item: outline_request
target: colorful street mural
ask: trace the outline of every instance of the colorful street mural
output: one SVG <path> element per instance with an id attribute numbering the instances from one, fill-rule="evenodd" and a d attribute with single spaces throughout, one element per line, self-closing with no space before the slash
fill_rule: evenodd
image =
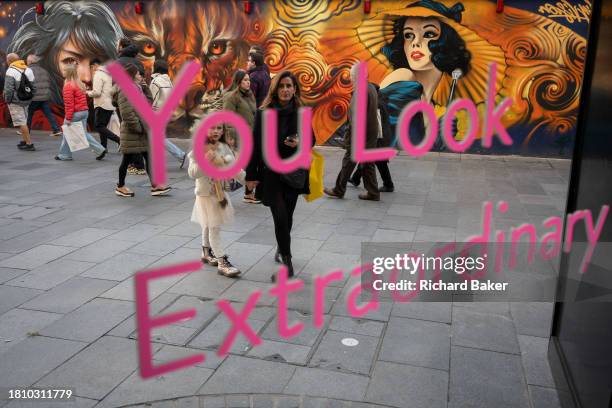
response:
<path id="1" fill-rule="evenodd" d="M 169 128 L 170 133 L 188 135 L 189 130 L 230 84 L 233 71 L 245 66 L 251 46 L 261 46 L 272 75 L 286 69 L 293 71 L 301 82 L 306 103 L 314 107 L 314 130 L 318 143 L 333 143 L 346 119 L 351 90 L 349 68 L 359 60 L 367 61 L 370 81 L 380 85 L 393 121 L 405 105 L 417 98 L 433 102 L 440 117 L 453 99 L 470 97 L 483 112 L 489 63 L 496 62 L 498 69 L 497 98 L 512 97 L 514 104 L 503 120 L 514 142 L 512 146 L 495 145 L 491 152 L 568 157 L 573 146 L 591 6 L 590 0 L 562 1 L 507 0 L 503 14 L 496 13 L 495 1 L 373 0 L 371 13 L 365 15 L 361 0 L 284 0 L 254 1 L 251 14 L 244 13 L 242 1 L 226 0 L 213 1 L 168 0 L 145 2 L 143 15 L 135 14 L 135 1 L 46 1 L 44 16 L 36 16 L 33 1 L 0 2 L 0 50 L 25 55 L 33 53 L 43 56 L 43 63 L 53 76 L 55 111 L 61 116 L 61 64 L 79 62 L 82 81 L 90 81 L 88 66 L 91 59 L 116 59 L 116 44 L 123 35 L 137 42 L 148 76 L 156 58 L 168 59 L 172 76 L 177 73 L 185 61 L 197 59 L 203 67 Z M 457 139 L 461 138 L 468 124 L 461 114 L 456 121 Z M 9 126 L 5 104 L 0 104 L 0 126 Z M 451 95 L 452 71 L 460 73 L 455 92 Z M 44 125 L 42 116 L 35 118 L 35 125 Z M 473 151 L 480 152 L 477 142 Z"/>

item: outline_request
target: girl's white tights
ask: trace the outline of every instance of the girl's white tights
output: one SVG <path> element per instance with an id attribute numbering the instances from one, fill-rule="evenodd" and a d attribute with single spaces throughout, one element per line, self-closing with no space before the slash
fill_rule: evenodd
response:
<path id="1" fill-rule="evenodd" d="M 225 255 L 223 248 L 221 244 L 220 231 L 220 227 L 207 227 L 202 230 L 202 244 L 203 246 L 212 248 L 214 253 L 215 257 L 221 257 Z"/>

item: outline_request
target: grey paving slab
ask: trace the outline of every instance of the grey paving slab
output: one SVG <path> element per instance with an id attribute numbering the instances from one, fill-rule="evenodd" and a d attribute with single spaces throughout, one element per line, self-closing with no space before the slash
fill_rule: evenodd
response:
<path id="1" fill-rule="evenodd" d="M 0 284 L 4 283 L 22 275 L 28 273 L 28 270 L 23 269 L 7 268 L 0 268 Z M 12 254 L 8 254 L 6 255 L 12 256 Z"/>
<path id="2" fill-rule="evenodd" d="M 353 333 L 347 333 L 330 330 L 327 330 L 324 335 L 309 363 L 309 366 L 327 369 L 333 371 L 343 371 L 353 373 L 368 375 L 371 369 L 380 339 L 377 337 L 366 336 Z M 353 345 L 345 345 L 342 340 L 347 341 L 346 339 L 355 340 L 359 343 Z"/>
<path id="3" fill-rule="evenodd" d="M 327 246 L 323 246 L 321 250 L 314 256 L 310 260 L 300 272 L 298 277 L 308 283 L 312 283 L 317 276 L 323 277 L 333 270 L 339 269 L 343 270 L 343 279 L 338 281 L 331 282 L 329 286 L 343 287 L 348 279 L 351 270 L 360 264 L 360 256 L 357 254 L 344 254 L 325 251 Z"/>
<path id="4" fill-rule="evenodd" d="M 129 249 L 135 245 L 132 242 L 122 241 L 106 237 L 92 244 L 88 245 L 73 252 L 65 258 L 82 261 L 100 263 L 115 256 L 120 253 Z"/>
<path id="5" fill-rule="evenodd" d="M 361 236 L 350 234 L 340 234 L 336 232 L 331 235 L 323 245 L 326 251 L 335 253 L 344 254 L 359 255 L 361 252 L 361 245 L 363 241 L 369 241 L 371 236 Z M 372 226 L 372 236 L 376 230 L 376 226 Z"/>
<path id="6" fill-rule="evenodd" d="M 131 301 L 135 300 L 134 279 L 129 278 L 118 284 L 116 282 L 112 282 L 111 289 L 101 294 L 100 296 L 106 298 L 121 300 Z M 184 278 L 184 275 L 174 275 L 168 277 L 150 280 L 148 286 L 148 293 L 149 299 L 154 299 L 183 278 Z"/>
<path id="7" fill-rule="evenodd" d="M 303 288 L 300 291 L 291 293 L 288 300 L 288 308 L 290 309 L 312 314 L 314 311 L 315 286 L 311 284 L 305 284 Z M 323 307 L 324 313 L 328 313 L 338 298 L 341 291 L 340 288 L 331 286 L 326 288 L 324 295 L 324 302 Z"/>
<path id="8" fill-rule="evenodd" d="M 0 226 L 0 237 L 4 240 L 8 240 L 35 230 L 48 223 L 37 221 L 31 221 L 11 220 L 11 223 Z"/>
<path id="9" fill-rule="evenodd" d="M 152 237 L 165 231 L 169 227 L 161 225 L 155 225 L 144 223 L 137 223 L 139 224 L 132 225 L 120 231 L 113 234 L 110 238 L 125 241 L 136 243 L 144 242 Z"/>
<path id="10" fill-rule="evenodd" d="M 419 221 L 419 217 L 412 217 L 400 215 L 387 215 L 382 218 L 379 224 L 379 228 L 394 230 L 405 231 L 416 231 Z"/>
<path id="11" fill-rule="evenodd" d="M 294 344 L 283 342 L 269 340 L 265 340 L 259 345 L 251 349 L 246 355 L 273 361 L 285 362 L 292 364 L 305 365 L 311 351 L 311 347 Z"/>
<path id="12" fill-rule="evenodd" d="M 76 394 L 80 396 L 99 400 L 103 398 L 137 369 L 137 346 L 135 341 L 108 336 L 99 339 L 58 367 L 36 383 L 37 386 L 48 387 L 69 385 L 74 387 Z M 160 347 L 156 345 L 152 346 L 155 350 Z"/>
<path id="13" fill-rule="evenodd" d="M 116 231 L 112 229 L 90 228 L 84 228 L 80 230 L 70 234 L 64 236 L 52 242 L 56 245 L 61 245 L 75 247 L 83 247 L 88 245 L 99 240 L 116 232 Z"/>
<path id="14" fill-rule="evenodd" d="M 257 303 L 259 305 L 270 305 L 274 302 L 275 298 L 271 297 L 268 292 L 274 285 L 271 283 L 264 283 L 246 280 L 246 279 L 235 280 L 235 281 L 222 295 L 223 298 L 231 301 L 244 302 L 248 300 L 254 291 L 260 290 L 262 293 Z"/>
<path id="15" fill-rule="evenodd" d="M 384 324 L 381 322 L 363 319 L 338 316 L 333 316 L 328 329 L 348 333 L 352 333 L 369 336 L 380 337 L 384 329 Z"/>
<path id="16" fill-rule="evenodd" d="M 393 316 L 403 317 L 445 323 L 451 323 L 452 304 L 449 302 L 423 302 L 416 300 L 409 302 L 394 302 L 391 314 Z"/>
<path id="17" fill-rule="evenodd" d="M 236 241 L 226 248 L 225 252 L 229 257 L 232 263 L 233 264 L 243 271 L 247 271 L 251 267 L 257 263 L 260 259 L 271 251 L 274 247 L 274 245 L 264 245 L 240 242 Z"/>
<path id="18" fill-rule="evenodd" d="M 529 385 L 529 392 L 533 408 L 562 408 L 563 406 L 560 400 L 557 389 L 551 388 L 547 388 Z"/>
<path id="19" fill-rule="evenodd" d="M 368 378 L 364 376 L 330 371 L 314 368 L 303 368 L 301 367 L 296 369 L 294 374 L 284 390 L 285 393 L 295 394 L 354 400 L 358 401 L 363 399 L 365 395 L 368 382 Z"/>
<path id="20" fill-rule="evenodd" d="M 475 312 L 464 308 L 456 307 L 453 311 L 452 337 L 453 345 L 458 345 L 508 353 L 518 354 L 519 350 L 516 333 L 513 322 L 510 318 L 496 314 Z"/>
<path id="21" fill-rule="evenodd" d="M 555 388 L 555 383 L 550 366 L 548 362 L 548 346 L 549 340 L 545 338 L 521 335 L 518 337 L 522 360 L 527 384 L 552 388 Z"/>
<path id="22" fill-rule="evenodd" d="M 444 371 L 387 362 L 377 362 L 372 375 L 365 398 L 369 402 L 380 403 L 402 408 L 437 407 L 446 407 L 448 383 L 448 375 Z"/>
<path id="23" fill-rule="evenodd" d="M 291 328 L 295 323 L 302 323 L 304 326 L 303 330 L 295 336 L 290 338 L 283 338 L 278 333 L 277 324 L 277 318 L 275 317 L 265 329 L 262 335 L 263 339 L 278 341 L 301 345 L 308 346 L 312 346 L 316 343 L 317 339 L 322 333 L 321 329 L 315 327 L 312 323 L 312 315 L 292 310 L 288 310 L 288 324 Z M 325 315 L 325 324 L 329 319 L 329 315 Z"/>
<path id="24" fill-rule="evenodd" d="M 38 380 L 88 345 L 85 343 L 60 339 L 56 339 L 39 336 L 33 337 L 29 337 L 7 351 L 0 355 L 0 387 L 4 388 L 27 387 L 33 384 Z"/>
<path id="25" fill-rule="evenodd" d="M 175 294 L 163 293 L 149 303 L 149 311 L 150 315 L 154 316 L 160 313 L 166 307 L 174 302 L 179 296 Z M 110 331 L 108 335 L 123 337 L 128 337 L 134 333 L 136 329 L 136 320 L 133 314 L 132 316 L 125 320 Z"/>
<path id="26" fill-rule="evenodd" d="M 0 353 L 4 352 L 28 337 L 38 334 L 39 330 L 47 326 L 62 317 L 62 315 L 53 313 L 25 310 L 16 308 L 0 315 Z"/>
<path id="27" fill-rule="evenodd" d="M 0 267 L 4 267 L 26 269 L 34 269 L 38 267 L 72 252 L 77 248 L 46 244 L 37 246 L 29 250 L 7 259 L 0 261 Z"/>
<path id="28" fill-rule="evenodd" d="M 218 350 L 225 340 L 227 335 L 232 327 L 230 320 L 224 315 L 219 315 L 200 333 L 187 344 L 191 347 L 205 349 Z M 229 352 L 235 354 L 245 354 L 252 345 L 241 332 L 234 340 Z M 247 321 L 254 332 L 258 334 L 265 325 L 264 321 L 249 318 Z"/>
<path id="29" fill-rule="evenodd" d="M 193 395 L 211 375 L 213 370 L 197 367 L 192 367 L 166 374 L 161 376 L 145 380 L 137 373 L 132 374 L 127 380 L 122 383 L 105 398 L 97 406 L 101 408 L 106 407 L 111 408 L 131 403 L 135 403 Z"/>
<path id="30" fill-rule="evenodd" d="M 350 293 L 356 285 L 352 284 L 347 284 L 339 298 L 337 299 L 332 308 L 331 313 L 332 315 L 351 316 L 347 310 L 348 297 Z M 386 302 L 381 300 L 377 302 L 377 306 L 375 310 L 369 310 L 363 318 L 382 321 L 388 321 L 393 304 L 390 302 Z M 359 306 L 363 306 L 367 300 L 369 303 L 371 298 L 365 298 L 362 300 L 358 300 L 357 303 Z"/>
<path id="31" fill-rule="evenodd" d="M 102 299 L 98 298 L 92 300 L 48 326 L 40 331 L 43 335 L 59 338 L 90 342 L 95 340 L 103 335 L 134 313 L 135 307 L 132 302 L 121 301 L 109 299 Z"/>
<path id="32" fill-rule="evenodd" d="M 215 268 L 210 266 L 203 266 L 202 270 L 189 274 L 181 280 L 169 288 L 167 292 L 185 295 L 213 298 L 219 298 L 222 293 L 236 281 L 225 277 L 218 274 Z"/>
<path id="33" fill-rule="evenodd" d="M 216 352 L 205 351 L 198 349 L 180 346 L 168 345 L 163 345 L 154 355 L 153 359 L 156 361 L 156 364 L 163 364 L 168 363 L 185 358 L 190 356 L 203 354 L 206 359 L 202 362 L 197 364 L 197 366 L 205 368 L 214 369 L 218 368 L 221 363 L 227 358 L 227 356 L 219 357 Z"/>
<path id="34" fill-rule="evenodd" d="M 199 391 L 199 393 L 206 394 L 245 393 L 282 393 L 284 388 L 291 378 L 295 371 L 295 366 L 252 358 L 230 355 L 215 372 Z M 258 373 L 258 375 L 245 375 L 245 373 Z"/>
<path id="35" fill-rule="evenodd" d="M 23 220 L 33 220 L 51 213 L 58 211 L 58 209 L 54 208 L 50 208 L 37 206 L 33 206 L 23 211 L 14 213 L 9 216 L 12 218 Z"/>
<path id="36" fill-rule="evenodd" d="M 174 226 L 186 220 L 189 220 L 191 216 L 191 211 L 180 211 L 170 210 L 148 218 L 146 221 L 147 224 L 155 225 L 159 225 L 169 227 Z"/>
<path id="37" fill-rule="evenodd" d="M 551 332 L 552 320 L 554 306 L 552 303 L 536 302 L 528 302 L 514 303 L 510 304 L 511 314 L 518 334 L 543 337 L 548 338 Z"/>
<path id="38" fill-rule="evenodd" d="M 122 281 L 134 275 L 134 273 L 145 268 L 158 260 L 157 256 L 146 255 L 129 252 L 123 252 L 101 263 L 97 264 L 91 268 L 80 274 L 80 276 L 107 280 Z"/>
<path id="39" fill-rule="evenodd" d="M 34 289 L 47 290 L 51 289 L 73 277 L 94 266 L 94 263 L 84 262 L 65 259 L 59 259 L 41 266 L 6 283 L 8 285 L 33 288 Z"/>
<path id="40" fill-rule="evenodd" d="M 38 290 L 26 288 L 13 287 L 4 285 L 0 285 L 0 315 L 11 309 L 20 305 L 44 292 Z"/>
<path id="41" fill-rule="evenodd" d="M 87 278 L 83 278 L 76 276 L 50 290 L 22 305 L 22 308 L 59 313 L 68 313 L 74 310 L 83 304 L 98 296 L 116 284 L 116 282 Z"/>
<path id="42" fill-rule="evenodd" d="M 449 370 L 450 328 L 448 324 L 420 320 L 391 317 L 387 326 L 379 356 L 380 360 L 392 362 L 409 364 L 417 366 L 445 370 Z"/>
<path id="43" fill-rule="evenodd" d="M 523 379 L 520 357 L 515 355 L 453 346 L 451 350 L 451 363 L 449 393 L 449 407 L 462 407 L 466 406 L 481 407 L 489 407 L 497 405 L 502 401 L 506 407 L 528 407 L 527 389 Z"/>
<path id="44" fill-rule="evenodd" d="M 386 229 L 378 228 L 375 232 L 372 238 L 372 242 L 404 242 L 411 243 L 414 239 L 415 233 L 411 231 L 402 231 L 391 229 Z"/>

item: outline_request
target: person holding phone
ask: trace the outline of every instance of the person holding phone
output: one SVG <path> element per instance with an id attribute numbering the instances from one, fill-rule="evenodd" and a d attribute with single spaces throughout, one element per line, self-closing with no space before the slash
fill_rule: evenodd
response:
<path id="1" fill-rule="evenodd" d="M 308 174 L 304 180 L 303 185 L 297 188 L 290 185 L 281 175 L 268 168 L 262 156 L 262 114 L 264 109 L 276 109 L 278 116 L 277 149 L 281 158 L 285 159 L 296 153 L 300 141 L 297 134 L 298 118 L 298 109 L 303 105 L 299 84 L 295 75 L 288 71 L 284 71 L 275 76 L 271 83 L 268 94 L 256 115 L 254 130 L 254 151 L 246 171 L 247 188 L 251 190 L 257 186 L 257 192 L 261 195 L 262 203 L 270 208 L 273 217 L 276 239 L 278 246 L 277 254 L 275 260 L 280 261 L 288 267 L 289 277 L 294 276 L 291 249 L 291 231 L 293 223 L 293 217 L 299 194 L 309 194 Z M 276 275 L 272 275 L 272 281 L 276 281 Z"/>

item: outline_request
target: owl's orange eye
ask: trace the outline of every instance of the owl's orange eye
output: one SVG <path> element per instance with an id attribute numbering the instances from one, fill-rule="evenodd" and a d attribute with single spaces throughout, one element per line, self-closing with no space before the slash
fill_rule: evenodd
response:
<path id="1" fill-rule="evenodd" d="M 210 55 L 214 55 L 217 56 L 222 54 L 225 53 L 226 49 L 226 42 L 216 41 L 210 44 L 209 47 L 208 51 Z"/>
<path id="2" fill-rule="evenodd" d="M 154 43 L 148 42 L 144 44 L 142 48 L 143 53 L 149 55 L 155 54 L 157 48 Z"/>

